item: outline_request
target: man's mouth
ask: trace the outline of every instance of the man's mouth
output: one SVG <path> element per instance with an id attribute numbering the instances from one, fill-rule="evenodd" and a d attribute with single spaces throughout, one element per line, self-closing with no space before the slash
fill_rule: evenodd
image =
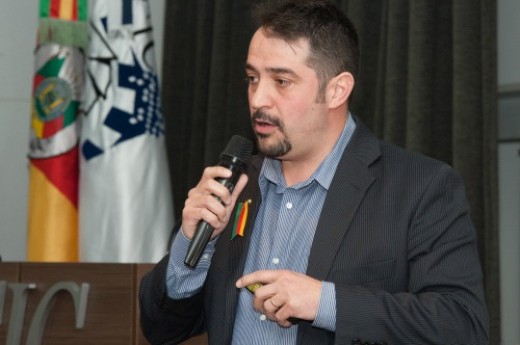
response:
<path id="1" fill-rule="evenodd" d="M 253 126 L 254 131 L 258 134 L 262 135 L 262 134 L 266 135 L 272 132 L 272 131 L 277 128 L 281 126 L 277 119 L 272 117 L 266 113 L 260 110 L 259 110 L 254 113 L 252 120 Z"/>
<path id="2" fill-rule="evenodd" d="M 268 134 L 278 127 L 277 125 L 272 123 L 268 121 L 259 120 L 255 120 L 253 121 L 254 125 L 254 131 L 259 134 Z"/>

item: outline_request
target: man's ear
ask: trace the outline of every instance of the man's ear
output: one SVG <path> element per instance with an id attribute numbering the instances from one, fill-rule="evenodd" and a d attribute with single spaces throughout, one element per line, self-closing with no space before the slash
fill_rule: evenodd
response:
<path id="1" fill-rule="evenodd" d="M 327 98 L 326 98 L 329 108 L 334 109 L 346 103 L 353 90 L 355 82 L 352 74 L 348 72 L 343 72 L 330 80 L 327 86 L 326 94 Z"/>

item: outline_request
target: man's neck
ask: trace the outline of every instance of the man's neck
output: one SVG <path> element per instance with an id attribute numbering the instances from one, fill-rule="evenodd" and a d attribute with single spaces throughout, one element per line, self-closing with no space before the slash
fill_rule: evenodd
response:
<path id="1" fill-rule="evenodd" d="M 300 161 L 282 161 L 281 164 L 284 177 L 286 182 L 288 186 L 292 186 L 307 180 L 316 170 L 323 160 L 324 158 L 320 159 Z"/>
<path id="2" fill-rule="evenodd" d="M 321 142 L 317 150 L 308 156 L 301 159 L 296 159 L 292 160 L 288 159 L 281 159 L 281 165 L 282 171 L 286 182 L 289 187 L 307 180 L 312 175 L 333 149 L 336 143 L 342 134 L 346 124 L 346 120 L 336 126 L 335 132 L 328 141 Z"/>

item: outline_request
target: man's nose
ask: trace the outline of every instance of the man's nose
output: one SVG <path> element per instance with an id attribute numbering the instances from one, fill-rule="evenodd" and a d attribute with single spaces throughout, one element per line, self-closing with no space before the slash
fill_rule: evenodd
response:
<path id="1" fill-rule="evenodd" d="M 255 109 L 265 108 L 269 108 L 272 104 L 271 91 L 269 85 L 265 82 L 259 81 L 255 86 L 251 88 L 249 92 L 249 96 L 250 106 Z"/>

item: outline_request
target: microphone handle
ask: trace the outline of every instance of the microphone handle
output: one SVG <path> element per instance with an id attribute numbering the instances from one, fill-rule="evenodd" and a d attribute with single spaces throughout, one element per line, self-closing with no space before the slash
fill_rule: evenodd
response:
<path id="1" fill-rule="evenodd" d="M 188 252 L 185 259 L 185 264 L 191 267 L 195 267 L 205 247 L 209 241 L 212 233 L 214 229 L 206 222 L 202 221 L 198 225 L 195 234 L 190 243 L 189 247 Z"/>
<path id="2" fill-rule="evenodd" d="M 188 250 L 184 263 L 190 267 L 195 267 L 201 256 L 203 251 L 210 239 L 212 233 L 214 229 L 205 221 L 200 221 L 197 226 L 194 236 L 191 241 Z M 232 170 L 232 177 L 225 179 L 217 179 L 217 181 L 227 187 L 231 194 L 241 174 L 241 169 L 235 165 L 231 164 L 218 164 Z M 220 201 L 218 197 L 215 198 Z"/>

